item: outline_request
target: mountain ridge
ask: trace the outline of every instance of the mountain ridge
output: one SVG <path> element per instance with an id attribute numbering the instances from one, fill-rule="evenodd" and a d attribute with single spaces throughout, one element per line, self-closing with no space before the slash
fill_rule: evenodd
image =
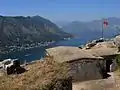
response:
<path id="1" fill-rule="evenodd" d="M 34 48 L 33 47 L 43 44 L 41 45 L 45 46 L 49 44 L 46 42 L 50 42 L 62 40 L 65 38 L 72 37 L 72 35 L 67 33 L 63 31 L 55 24 L 49 20 L 39 16 L 31 16 L 33 17 L 29 16 L 0 16 L 0 53 L 3 52 L 7 51 L 7 52 L 12 50 L 12 51 L 14 50 L 28 47 L 28 48 L 30 47 Z"/>
<path id="2" fill-rule="evenodd" d="M 8 44 L 9 41 L 11 42 L 12 41 L 14 42 L 14 44 L 18 41 L 18 42 L 20 41 L 20 43 L 24 43 L 24 40 L 27 39 L 31 41 L 44 41 L 59 40 L 65 38 L 63 37 L 67 37 L 71 35 L 64 32 L 53 23 L 50 21 L 39 16 L 32 16 L 34 17 L 26 16 L 28 17 L 20 16 L 0 16 L 0 33 L 1 31 L 0 37 L 0 41 L 5 44 Z M 14 40 L 16 39 L 20 39 L 18 40 Z M 58 37 L 56 38 L 53 37 Z M 11 39 L 11 41 L 9 40 L 10 39 Z"/>
<path id="3" fill-rule="evenodd" d="M 101 35 L 102 31 L 102 24 L 103 20 L 102 19 L 100 20 L 85 21 L 71 21 L 73 22 L 66 24 L 68 25 L 62 26 L 61 30 L 62 29 L 64 31 L 74 35 L 75 36 L 79 36 L 81 38 L 93 39 L 100 38 L 102 34 Z M 120 28 L 119 30 L 120 24 L 120 18 L 113 17 L 109 17 L 105 19 L 108 20 L 109 25 L 108 26 L 107 28 L 104 28 L 104 37 L 106 38 L 110 38 L 118 34 L 120 34 Z"/>

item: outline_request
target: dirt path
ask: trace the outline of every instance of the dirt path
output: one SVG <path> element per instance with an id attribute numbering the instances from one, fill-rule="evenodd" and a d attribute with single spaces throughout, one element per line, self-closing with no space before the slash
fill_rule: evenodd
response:
<path id="1" fill-rule="evenodd" d="M 94 80 L 84 82 L 78 83 L 73 83 L 73 90 L 120 90 L 120 79 L 118 79 L 118 77 L 112 72 L 107 74 L 112 75 L 110 77 L 106 79 Z"/>

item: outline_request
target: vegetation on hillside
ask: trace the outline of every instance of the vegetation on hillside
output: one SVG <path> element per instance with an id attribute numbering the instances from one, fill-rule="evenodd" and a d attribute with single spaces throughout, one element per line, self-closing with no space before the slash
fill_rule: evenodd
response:
<path id="1" fill-rule="evenodd" d="M 117 63 L 120 68 L 120 55 L 117 55 L 115 60 L 116 60 Z"/>

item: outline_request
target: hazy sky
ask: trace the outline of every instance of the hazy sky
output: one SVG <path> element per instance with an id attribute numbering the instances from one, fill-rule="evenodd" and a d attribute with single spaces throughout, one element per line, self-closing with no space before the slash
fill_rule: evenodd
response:
<path id="1" fill-rule="evenodd" d="M 86 21 L 96 19 L 100 19 L 106 17 L 120 17 L 120 0 L 0 0 L 0 14 L 3 15 L 22 15 L 28 16 L 27 15 L 33 16 L 34 15 L 39 15 L 49 19 L 53 21 L 68 21 L 79 20 Z"/>

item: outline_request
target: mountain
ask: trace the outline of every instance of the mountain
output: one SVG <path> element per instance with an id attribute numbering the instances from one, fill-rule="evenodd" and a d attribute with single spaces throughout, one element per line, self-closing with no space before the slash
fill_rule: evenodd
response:
<path id="1" fill-rule="evenodd" d="M 62 28 L 64 26 L 69 24 L 71 22 L 69 21 L 56 21 L 54 22 L 58 27 Z"/>
<path id="2" fill-rule="evenodd" d="M 55 41 L 60 40 L 64 38 L 72 36 L 69 34 L 64 32 L 53 23 L 50 21 L 46 19 L 39 16 L 32 16 L 34 17 L 26 16 L 28 17 L 20 16 L 0 16 L 0 47 L 3 47 L 7 45 L 17 45 L 31 43 L 41 42 L 42 40 L 42 42 L 46 41 L 50 41 L 55 40 Z"/>
<path id="3" fill-rule="evenodd" d="M 91 40 L 92 39 L 100 38 L 102 34 L 101 35 L 102 31 L 102 24 L 103 20 L 95 20 L 87 22 L 78 21 L 74 21 L 69 24 L 66 25 L 62 27 L 62 31 L 63 30 L 66 32 L 73 34 L 75 36 L 80 37 L 82 38 Z M 119 30 L 120 22 L 120 18 L 110 17 L 111 18 L 107 18 L 108 22 L 109 22 L 109 26 L 106 28 L 104 28 L 104 37 L 107 38 L 114 36 L 118 34 L 120 34 L 120 28 Z M 118 28 L 115 27 L 117 26 Z"/>

